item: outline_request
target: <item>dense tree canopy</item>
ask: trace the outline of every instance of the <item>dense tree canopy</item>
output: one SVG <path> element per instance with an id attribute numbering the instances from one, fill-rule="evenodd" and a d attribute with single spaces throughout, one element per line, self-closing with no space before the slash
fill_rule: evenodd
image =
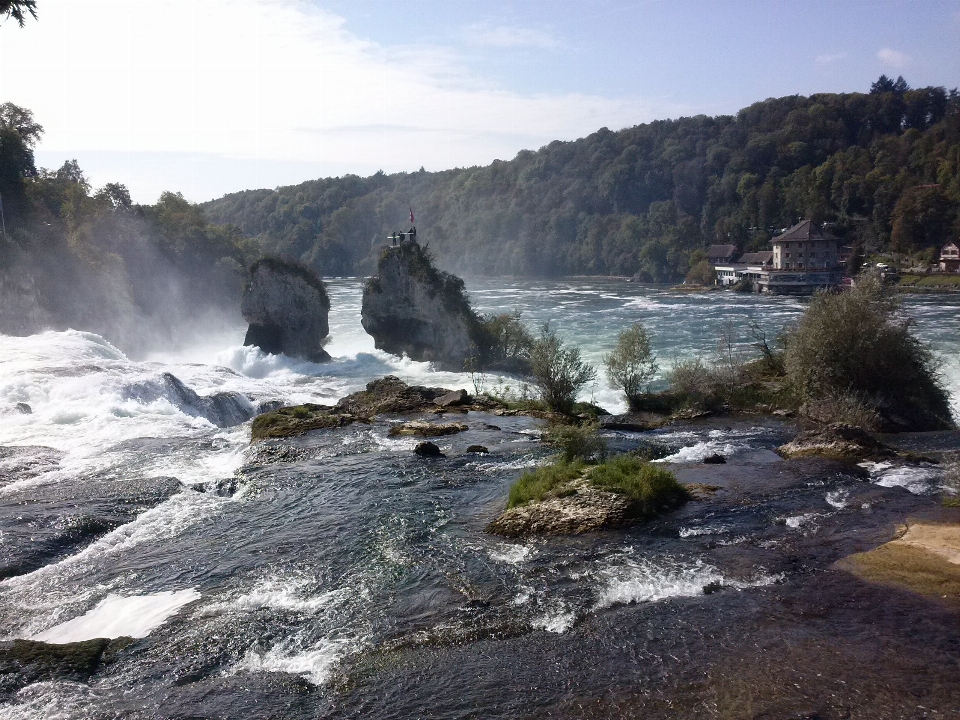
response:
<path id="1" fill-rule="evenodd" d="M 417 209 L 422 241 L 428 241 L 443 266 L 460 273 L 547 275 L 576 274 L 639 274 L 650 281 L 671 281 L 682 277 L 702 258 L 696 251 L 714 242 L 735 243 L 741 250 L 764 249 L 772 235 L 803 217 L 833 223 L 834 231 L 851 244 L 908 252 L 938 245 L 957 236 L 960 201 L 960 96 L 941 87 L 910 89 L 904 80 L 881 77 L 867 93 L 783 97 L 756 103 L 731 116 L 701 116 L 654 122 L 614 132 L 605 128 L 575 142 L 553 142 L 537 151 L 521 151 L 514 159 L 466 169 L 323 179 L 283 188 L 236 193 L 204 205 L 213 222 L 235 223 L 270 251 L 304 260 L 328 276 L 371 272 L 375 250 L 387 234 L 402 227 L 410 204 Z"/>

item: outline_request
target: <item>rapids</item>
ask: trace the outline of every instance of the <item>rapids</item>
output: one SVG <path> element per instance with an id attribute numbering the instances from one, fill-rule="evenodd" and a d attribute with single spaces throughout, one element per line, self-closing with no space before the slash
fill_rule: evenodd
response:
<path id="1" fill-rule="evenodd" d="M 222 717 L 687 717 L 783 715 L 809 710 L 819 717 L 913 717 L 918 708 L 960 709 L 956 616 L 927 600 L 861 583 L 830 567 L 837 558 L 884 542 L 906 515 L 935 512 L 944 474 L 936 465 L 892 462 L 855 468 L 823 461 L 784 462 L 771 451 L 794 433 L 789 423 L 735 420 L 693 422 L 643 434 L 608 433 L 614 450 L 654 441 L 670 448 L 666 461 L 682 480 L 721 487 L 714 501 L 695 502 L 660 520 L 617 533 L 509 542 L 483 533 L 520 471 L 546 461 L 536 419 L 469 413 L 469 431 L 440 441 L 447 458 L 430 461 L 413 456 L 414 438 L 389 438 L 390 419 L 249 447 L 249 422 L 233 423 L 267 403 L 331 402 L 388 373 L 421 385 L 518 391 L 515 379 L 442 372 L 379 352 L 359 324 L 360 280 L 329 280 L 332 363 L 317 365 L 242 347 L 242 323 L 195 345 L 131 359 L 106 338 L 76 330 L 0 339 L 0 638 L 63 641 L 124 635 L 136 637 L 87 682 L 51 678 L 25 684 L 0 669 L 0 718 Z M 639 319 L 652 333 L 663 373 L 674 359 L 713 355 L 722 335 L 747 353 L 754 320 L 771 336 L 802 313 L 803 300 L 722 293 L 683 295 L 617 281 L 473 280 L 467 286 L 479 312 L 519 311 L 531 326 L 549 321 L 598 366 L 622 326 Z M 904 311 L 916 320 L 915 331 L 944 357 L 944 377 L 959 408 L 960 297 L 907 296 Z M 614 412 L 624 403 L 602 380 L 583 395 Z M 935 442 L 955 450 L 956 437 L 916 438 L 916 452 Z M 699 461 L 717 452 L 729 459 L 727 465 L 703 466 Z M 464 453 L 473 443 L 490 448 L 487 454 Z"/>

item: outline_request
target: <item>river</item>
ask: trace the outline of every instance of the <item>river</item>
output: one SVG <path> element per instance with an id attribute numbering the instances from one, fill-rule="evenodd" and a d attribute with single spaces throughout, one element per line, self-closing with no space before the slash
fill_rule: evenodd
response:
<path id="1" fill-rule="evenodd" d="M 313 365 L 243 347 L 241 323 L 211 329 L 205 343 L 132 360 L 101 336 L 74 330 L 0 339 L 0 640 L 139 636 L 86 681 L 44 678 L 23 687 L 11 676 L 0 683 L 0 718 L 345 717 L 922 717 L 924 710 L 960 711 L 957 616 L 924 598 L 863 583 L 831 567 L 836 559 L 883 542 L 906 516 L 936 512 L 944 472 L 934 465 L 895 463 L 866 471 L 824 461 L 783 462 L 772 451 L 795 431 L 779 421 L 742 419 L 693 422 L 648 433 L 608 433 L 610 446 L 626 451 L 646 441 L 668 446 L 670 465 L 682 480 L 720 486 L 715 500 L 695 502 L 661 520 L 619 532 L 508 542 L 482 530 L 503 506 L 508 486 L 524 470 L 547 460 L 535 419 L 470 413 L 468 432 L 441 441 L 447 458 L 432 461 L 413 456 L 414 439 L 388 437 L 389 422 L 358 425 L 249 448 L 249 422 L 223 429 L 167 391 L 162 375 L 169 372 L 198 394 L 239 391 L 251 407 L 268 401 L 329 403 L 388 373 L 412 383 L 517 392 L 516 380 L 445 372 L 379 352 L 359 325 L 360 280 L 329 280 L 332 363 Z M 650 330 L 663 373 L 675 359 L 712 356 L 722 336 L 749 353 L 753 321 L 771 337 L 802 314 L 805 300 L 725 293 L 684 294 L 616 281 L 468 280 L 473 306 L 483 313 L 518 310 L 532 327 L 548 321 L 593 364 L 612 348 L 618 329 L 639 320 Z M 908 295 L 903 306 L 918 335 L 944 357 L 943 375 L 958 406 L 960 366 L 954 353 L 960 333 L 960 297 Z M 615 412 L 624 404 L 601 377 L 583 396 Z M 704 466 L 699 461 L 716 451 L 728 457 L 727 466 Z M 489 447 L 487 455 L 464 453 L 472 443 Z"/>

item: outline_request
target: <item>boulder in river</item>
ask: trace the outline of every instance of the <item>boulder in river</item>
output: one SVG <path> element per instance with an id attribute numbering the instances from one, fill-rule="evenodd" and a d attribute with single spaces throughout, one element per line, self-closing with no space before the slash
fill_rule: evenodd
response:
<path id="1" fill-rule="evenodd" d="M 429 441 L 425 441 L 418 444 L 414 449 L 414 453 L 422 457 L 444 457 L 444 455 L 435 443 Z"/>
<path id="2" fill-rule="evenodd" d="M 403 436 L 407 435 L 427 437 L 435 437 L 454 434 L 468 430 L 468 426 L 464 423 L 457 422 L 444 424 L 440 423 L 434 423 L 423 421 L 411 421 L 392 426 L 389 432 L 389 436 Z"/>
<path id="3" fill-rule="evenodd" d="M 370 279 L 363 293 L 361 320 L 363 327 L 374 339 L 377 348 L 396 355 L 406 355 L 415 360 L 432 362 L 445 369 L 462 372 L 465 362 L 479 355 L 480 319 L 472 309 L 461 278 L 435 269 L 427 249 L 415 243 L 409 243 L 398 246 L 383 248 L 379 259 L 377 276 Z"/>
<path id="4" fill-rule="evenodd" d="M 632 514 L 632 502 L 622 494 L 595 489 L 586 478 L 580 478 L 571 483 L 554 497 L 508 509 L 490 523 L 487 528 L 488 532 L 498 535 L 512 537 L 540 534 L 575 534 L 622 526 L 630 521 Z"/>
<path id="5" fill-rule="evenodd" d="M 839 460 L 860 460 L 873 457 L 889 457 L 895 455 L 893 450 L 877 440 L 861 428 L 844 424 L 832 424 L 827 426 L 805 431 L 790 442 L 777 448 L 777 453 L 786 458 L 816 456 Z"/>
<path id="6" fill-rule="evenodd" d="M 269 353 L 286 355 L 315 362 L 324 362 L 331 358 L 321 345 L 329 333 L 328 316 L 330 305 L 328 296 L 319 275 L 305 265 L 268 256 L 259 260 L 251 267 L 248 281 L 243 293 L 241 309 L 244 319 L 250 324 L 243 344 L 256 346 Z"/>

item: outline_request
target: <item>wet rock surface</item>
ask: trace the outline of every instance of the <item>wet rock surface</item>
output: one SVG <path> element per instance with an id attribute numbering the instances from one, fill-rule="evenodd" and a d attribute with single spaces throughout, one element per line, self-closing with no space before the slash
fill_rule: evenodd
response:
<path id="1" fill-rule="evenodd" d="M 231 427 L 245 422 L 256 414 L 255 408 L 246 396 L 236 392 L 225 392 L 215 393 L 208 396 L 201 396 L 172 374 L 167 372 L 160 375 L 157 379 L 139 382 L 126 386 L 122 392 L 122 397 L 144 403 L 167 400 L 184 413 L 194 417 L 202 417 L 218 427 Z"/>
<path id="2" fill-rule="evenodd" d="M 411 436 L 436 437 L 455 434 L 466 431 L 469 427 L 464 423 L 459 422 L 449 423 L 435 423 L 423 421 L 411 421 L 398 424 L 391 427 L 389 433 L 390 436 L 402 436 L 406 435 Z"/>
<path id="3" fill-rule="evenodd" d="M 861 428 L 842 424 L 835 424 L 803 432 L 792 441 L 778 448 L 777 452 L 787 458 L 810 456 L 817 456 L 838 459 L 861 460 L 867 458 L 883 458 L 895 455 L 893 451 Z"/>
<path id="4" fill-rule="evenodd" d="M 622 495 L 592 488 L 586 480 L 581 479 L 570 484 L 561 491 L 561 497 L 554 497 L 506 510 L 486 527 L 488 532 L 508 537 L 518 537 L 528 535 L 549 535 L 582 533 L 622 526 L 630 519 L 631 503 Z"/>
<path id="5" fill-rule="evenodd" d="M 241 308 L 244 320 L 250 324 L 243 344 L 256 346 L 269 353 L 286 355 L 315 362 L 325 362 L 331 358 L 321 345 L 329 333 L 328 317 L 330 305 L 323 283 L 315 272 L 300 264 L 274 258 L 262 258 L 251 267 L 250 277 L 243 293 Z"/>
<path id="6" fill-rule="evenodd" d="M 101 659 L 111 642 L 109 639 L 100 638 L 81 642 L 57 644 L 26 640 L 0 641 L 0 697 L 33 683 L 46 680 L 62 680 L 85 681 L 100 667 Z"/>
<path id="7" fill-rule="evenodd" d="M 479 319 L 468 304 L 462 280 L 452 275 L 436 270 L 425 250 L 416 243 L 408 243 L 400 246 L 384 248 L 379 258 L 377 275 L 368 282 L 363 294 L 361 320 L 363 327 L 374 339 L 377 348 L 396 355 L 406 355 L 415 360 L 433 362 L 444 369 L 463 371 L 465 362 L 479 353 L 476 339 Z"/>
<path id="8" fill-rule="evenodd" d="M 0 579 L 25 574 L 73 553 L 182 490 L 182 485 L 176 478 L 159 478 L 128 480 L 112 478 L 76 478 L 65 485 L 55 482 L 36 485 L 28 483 L 19 489 L 9 489 L 0 496 L 0 524 L 4 529 L 0 559 Z M 42 447 L 36 457 L 43 462 L 38 467 L 50 471 L 49 456 Z M 29 479 L 38 466 L 27 464 L 18 479 Z M 0 452 L 9 451 L 13 448 L 1 448 Z"/>

